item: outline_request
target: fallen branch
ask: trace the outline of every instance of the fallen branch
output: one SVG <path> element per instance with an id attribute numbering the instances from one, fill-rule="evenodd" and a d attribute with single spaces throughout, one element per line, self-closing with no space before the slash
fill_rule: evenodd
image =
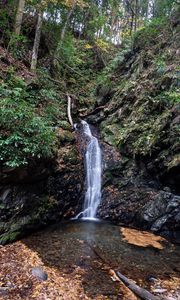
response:
<path id="1" fill-rule="evenodd" d="M 108 261 L 103 257 L 97 247 L 92 246 L 87 240 L 86 243 L 92 250 L 96 255 L 109 269 L 109 271 L 121 280 L 129 290 L 130 290 L 136 295 L 142 299 L 145 300 L 160 300 L 160 298 L 154 295 L 145 289 L 140 287 L 131 280 L 118 271 L 113 270 L 110 265 Z"/>
<path id="2" fill-rule="evenodd" d="M 96 113 L 102 109 L 103 109 L 107 106 L 103 105 L 105 106 L 101 106 L 97 107 L 92 111 L 86 114 L 80 114 L 80 117 L 86 117 L 95 113 L 96 111 Z"/>
<path id="3" fill-rule="evenodd" d="M 71 67 L 65 63 L 59 58 L 58 57 L 54 57 L 54 59 L 55 59 L 61 63 L 70 70 L 72 71 L 78 75 L 82 77 L 84 77 L 84 75 L 75 70 Z M 88 81 L 90 81 L 89 79 Z"/>
<path id="4" fill-rule="evenodd" d="M 48 79 L 53 82 L 59 84 L 63 85 L 64 87 L 64 82 L 60 81 L 56 79 L 51 78 L 53 77 L 48 76 Z"/>
<path id="5" fill-rule="evenodd" d="M 142 299 L 147 300 L 159 300 L 160 298 L 156 296 L 155 296 L 151 293 L 145 289 L 143 288 L 142 288 L 136 284 L 131 280 L 129 279 L 118 271 L 114 273 L 116 273 L 116 274 L 125 285 L 133 292 Z"/>
<path id="6" fill-rule="evenodd" d="M 67 94 L 68 103 L 67 110 L 67 114 L 70 125 L 71 123 L 72 128 L 74 128 L 73 119 L 72 121 L 71 112 L 71 98 L 67 92 L 66 96 Z"/>

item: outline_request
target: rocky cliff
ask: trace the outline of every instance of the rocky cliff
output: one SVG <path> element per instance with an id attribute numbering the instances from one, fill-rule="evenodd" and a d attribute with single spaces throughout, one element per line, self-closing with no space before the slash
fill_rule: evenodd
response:
<path id="1" fill-rule="evenodd" d="M 83 184 L 84 179 L 83 178 L 82 161 L 80 156 L 72 133 L 64 130 L 64 140 L 62 140 L 62 133 L 63 129 L 61 129 L 61 147 L 60 147 L 56 158 L 48 161 L 35 162 L 27 167 L 15 169 L 1 169 L 1 176 L 2 180 L 0 186 L 0 214 L 1 218 L 0 225 L 0 240 L 2 244 L 12 241 L 26 234 L 52 223 L 65 219 L 73 217 L 82 196 Z"/>
<path id="2" fill-rule="evenodd" d="M 171 23 L 152 24 L 138 33 L 135 37 L 133 45 L 129 50 L 124 51 L 124 55 L 111 75 L 109 86 L 103 85 L 99 86 L 97 92 L 98 102 L 102 107 L 97 114 L 88 117 L 89 121 L 99 123 L 103 143 L 105 164 L 104 172 L 103 200 L 99 210 L 99 216 L 105 219 L 124 224 L 152 230 L 159 233 L 176 238 L 179 236 L 180 212 L 179 181 L 180 160 L 179 151 L 179 89 L 180 85 L 179 60 L 179 24 L 171 19 Z"/>

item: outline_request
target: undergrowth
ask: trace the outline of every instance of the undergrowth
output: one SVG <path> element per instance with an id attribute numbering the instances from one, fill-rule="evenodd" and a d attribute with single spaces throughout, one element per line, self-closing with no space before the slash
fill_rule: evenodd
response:
<path id="1" fill-rule="evenodd" d="M 21 79 L 17 77 L 12 77 L 9 81 L 2 83 L 0 89 L 0 126 L 1 130 L 0 143 L 0 161 L 7 166 L 14 167 L 18 167 L 22 165 L 26 165 L 31 158 L 36 158 L 51 157 L 55 151 L 56 137 L 53 128 L 56 122 L 57 111 L 50 111 L 51 106 L 49 102 L 55 100 L 55 92 L 50 90 L 40 89 L 36 90 L 36 93 Z"/>

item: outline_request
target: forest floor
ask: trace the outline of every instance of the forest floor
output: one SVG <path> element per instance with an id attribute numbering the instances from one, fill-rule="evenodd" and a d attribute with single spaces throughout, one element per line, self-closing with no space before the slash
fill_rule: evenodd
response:
<path id="1" fill-rule="evenodd" d="M 180 278 L 178 275 L 180 272 L 180 268 L 176 262 L 178 260 L 177 251 L 172 244 L 166 252 L 164 252 L 165 258 L 161 257 L 161 251 L 164 251 L 164 239 L 151 234 L 135 230 L 123 229 L 118 229 L 122 239 L 122 244 L 127 245 L 128 251 L 123 250 L 120 245 L 119 250 L 124 258 L 120 266 L 118 259 L 112 249 L 112 265 L 109 267 L 110 256 L 105 254 L 105 258 L 109 257 L 107 264 L 98 256 L 91 246 L 92 242 L 91 236 L 82 239 L 84 231 L 79 239 L 78 236 L 78 227 L 74 228 L 70 226 L 64 230 L 58 229 L 50 231 L 45 230 L 34 234 L 15 243 L 0 247 L 0 259 L 1 263 L 0 274 L 0 299 L 9 300 L 30 299 L 45 300 L 75 300 L 83 299 L 106 300 L 110 299 L 115 300 L 135 300 L 139 299 L 120 281 L 113 275 L 111 268 L 115 269 L 119 268 L 121 272 L 159 297 L 159 299 L 178 300 L 180 293 Z M 32 271 L 33 267 L 40 267 L 48 274 L 48 279 L 43 281 L 32 275 Z M 154 261 L 147 266 L 148 271 L 143 268 L 144 251 L 146 252 L 147 259 L 152 260 L 154 255 Z M 140 268 L 138 259 L 143 263 Z M 135 251 L 129 256 L 132 250 L 135 246 Z M 175 259 L 172 263 L 172 258 L 174 254 Z M 138 258 L 137 249 L 140 253 Z M 160 265 L 156 265 L 158 260 Z M 155 275 L 158 271 L 158 277 Z M 100 227 L 100 235 L 102 234 Z M 132 262 L 134 258 L 135 263 Z"/>

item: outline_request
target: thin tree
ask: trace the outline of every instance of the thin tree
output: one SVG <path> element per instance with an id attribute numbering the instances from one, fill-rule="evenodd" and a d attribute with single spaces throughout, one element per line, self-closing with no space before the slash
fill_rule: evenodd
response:
<path id="1" fill-rule="evenodd" d="M 68 12 L 66 20 L 61 33 L 61 42 L 64 40 L 65 34 L 69 21 L 74 10 L 76 4 L 76 0 L 73 0 L 72 5 Z"/>
<path id="2" fill-rule="evenodd" d="M 18 35 L 20 34 L 22 22 L 23 15 L 25 4 L 25 0 L 19 0 L 18 5 L 17 11 L 16 14 L 14 29 L 15 34 Z"/>
<path id="3" fill-rule="evenodd" d="M 34 71 L 36 70 L 38 54 L 39 46 L 40 42 L 41 32 L 43 17 L 43 12 L 41 11 L 39 12 L 38 13 L 38 18 L 36 28 L 36 30 L 34 42 L 32 54 L 31 66 L 31 70 Z"/>

